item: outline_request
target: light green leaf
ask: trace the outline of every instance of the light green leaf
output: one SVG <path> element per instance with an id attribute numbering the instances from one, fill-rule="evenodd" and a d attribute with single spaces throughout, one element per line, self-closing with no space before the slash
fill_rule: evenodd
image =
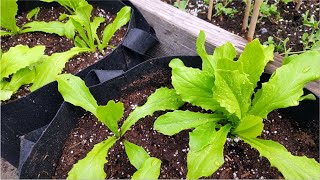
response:
<path id="1" fill-rule="evenodd" d="M 253 84 L 249 80 L 245 74 L 239 73 L 239 71 L 234 71 L 216 70 L 216 77 L 215 84 L 213 88 L 214 95 L 213 95 L 215 100 L 220 103 L 220 106 L 225 108 L 230 114 L 234 114 L 240 119 L 245 116 L 249 108 L 251 101 L 251 96 L 253 92 Z"/>
<path id="2" fill-rule="evenodd" d="M 14 35 L 14 33 L 13 32 L 9 32 L 2 30 L 0 30 L 0 36 L 5 36 Z"/>
<path id="3" fill-rule="evenodd" d="M 75 35 L 75 28 L 71 20 L 68 20 L 65 24 L 65 32 L 64 32 L 66 37 L 69 39 L 74 39 Z"/>
<path id="4" fill-rule="evenodd" d="M 206 72 L 202 71 L 199 69 L 186 67 L 180 59 L 172 59 L 169 65 L 172 69 L 172 84 L 177 92 L 181 97 L 183 101 L 191 103 L 193 105 L 199 106 L 207 110 L 215 110 L 220 107 L 218 103 L 213 99 L 213 94 L 212 89 L 214 82 L 214 77 L 210 75 Z"/>
<path id="5" fill-rule="evenodd" d="M 91 24 L 91 32 L 92 32 L 94 37 L 93 37 L 96 41 L 98 44 L 99 45 L 101 44 L 100 39 L 99 39 L 97 34 L 97 30 L 99 27 L 101 23 L 105 22 L 105 18 L 101 17 L 94 17 L 93 22 Z"/>
<path id="6" fill-rule="evenodd" d="M 133 125 L 141 118 L 142 118 L 148 115 L 152 115 L 153 113 L 157 111 L 170 110 L 175 110 L 177 109 L 185 103 L 181 100 L 179 95 L 177 95 L 174 89 L 162 88 L 158 88 L 153 94 L 148 97 L 147 101 L 143 106 L 137 107 L 134 111 L 130 113 L 129 117 L 125 120 L 121 128 L 121 135 L 122 135 Z"/>
<path id="7" fill-rule="evenodd" d="M 190 133 L 190 143 L 189 141 L 190 150 L 187 156 L 187 164 L 188 170 L 187 175 L 187 179 L 197 179 L 203 176 L 210 176 L 224 163 L 223 150 L 227 135 L 231 127 L 230 125 L 223 126 L 219 131 L 215 131 L 215 125 L 208 123 L 208 124 L 200 126 Z"/>
<path id="8" fill-rule="evenodd" d="M 320 164 L 316 161 L 305 156 L 294 156 L 289 152 L 287 151 L 285 147 L 277 142 L 269 140 L 264 140 L 256 138 L 251 138 L 242 136 L 241 138 L 252 147 L 258 150 L 261 156 L 265 157 L 270 161 L 271 165 L 277 168 L 283 175 L 287 179 L 320 179 Z"/>
<path id="9" fill-rule="evenodd" d="M 130 162 L 136 169 L 140 169 L 143 165 L 144 163 L 150 156 L 143 148 L 130 142 L 126 140 L 124 142 L 125 150 Z"/>
<path id="10" fill-rule="evenodd" d="M 3 101 L 10 99 L 13 93 L 13 91 L 7 90 L 0 90 L 0 100 Z"/>
<path id="11" fill-rule="evenodd" d="M 248 115 L 241 119 L 240 123 L 233 132 L 235 134 L 241 136 L 252 137 L 256 138 L 254 137 L 260 136 L 263 130 L 264 125 L 263 123 L 263 119 L 260 117 L 255 116 L 251 115 Z"/>
<path id="12" fill-rule="evenodd" d="M 121 118 L 122 117 L 124 112 L 124 108 L 123 103 L 120 102 L 116 103 L 115 101 L 111 100 L 106 104 L 108 105 L 104 106 L 98 106 L 96 110 L 98 120 L 104 123 L 117 137 L 121 135 L 120 134 L 118 130 L 118 122 Z"/>
<path id="13" fill-rule="evenodd" d="M 143 180 L 147 179 L 150 180 L 154 180 L 158 179 L 158 178 L 160 174 L 161 161 L 159 159 L 152 157 L 150 157 L 144 162 L 140 169 L 133 174 L 132 179 L 133 180 Z"/>
<path id="14" fill-rule="evenodd" d="M 205 48 L 205 36 L 206 38 L 204 31 L 201 30 L 199 34 L 196 42 L 196 46 L 197 54 L 201 57 L 202 61 L 202 70 L 212 74 L 213 75 L 215 67 L 216 67 L 215 62 L 216 64 L 215 60 L 212 55 L 208 55 Z"/>
<path id="15" fill-rule="evenodd" d="M 306 94 L 308 95 L 302 96 L 299 100 L 299 101 L 308 100 L 316 100 L 316 99 L 315 95 L 311 94 Z"/>
<path id="16" fill-rule="evenodd" d="M 232 60 L 236 57 L 237 53 L 235 48 L 234 47 L 230 42 L 227 42 L 222 45 L 218 47 L 214 50 L 214 52 L 213 56 L 215 60 L 216 61 L 220 59 L 227 59 Z"/>
<path id="17" fill-rule="evenodd" d="M 106 179 L 107 175 L 104 170 L 104 166 L 107 162 L 108 150 L 115 144 L 118 139 L 116 137 L 112 137 L 99 143 L 95 145 L 91 151 L 86 155 L 86 157 L 80 160 L 76 163 L 68 174 L 67 180 L 68 179 L 93 179 L 97 180 L 99 179 L 103 180 Z"/>
<path id="18" fill-rule="evenodd" d="M 207 123 L 210 122 L 216 122 L 224 118 L 222 115 L 214 114 L 208 114 L 196 112 L 184 111 L 176 110 L 176 111 L 165 113 L 167 114 L 162 115 L 155 121 L 154 126 L 155 129 L 163 134 L 168 135 L 170 136 L 178 133 L 183 130 L 194 128 Z"/>
<path id="19" fill-rule="evenodd" d="M 218 58 L 216 65 L 216 69 L 224 70 L 228 70 L 231 71 L 238 70 L 242 75 L 243 73 L 243 67 L 242 62 L 238 61 L 235 61 L 230 59 L 224 58 L 220 58 L 219 60 Z"/>
<path id="20" fill-rule="evenodd" d="M 97 116 L 97 114 L 96 110 L 98 106 L 96 101 L 92 95 L 88 88 L 85 84 L 82 79 L 76 76 L 69 74 L 64 74 L 56 76 L 56 79 L 58 83 L 58 89 L 62 96 L 63 96 L 64 100 L 76 106 L 79 106 Z"/>
<path id="21" fill-rule="evenodd" d="M 66 62 L 68 62 L 70 58 L 80 53 L 89 51 L 90 50 L 86 48 L 82 48 L 74 47 L 68 51 L 59 53 L 55 53 L 50 56 L 47 56 L 44 61 L 44 62 L 37 66 L 36 67 L 36 77 L 33 84 L 30 89 L 32 90 L 30 91 L 34 91 L 45 85 L 50 83 L 51 82 L 55 81 L 55 77 L 62 72 L 62 71 L 65 66 Z"/>
<path id="22" fill-rule="evenodd" d="M 0 63 L 1 75 L 1 79 L 17 72 L 17 71 L 26 67 L 41 60 L 43 56 L 45 48 L 46 47 L 41 45 L 31 48 L 27 47 L 29 46 L 18 45 L 14 47 L 12 47 L 5 53 L 3 53 Z"/>
<path id="23" fill-rule="evenodd" d="M 23 85 L 27 84 L 31 84 L 33 81 L 35 77 L 36 71 L 35 73 L 35 69 L 31 69 L 27 67 L 20 70 L 12 76 L 12 77 L 9 83 L 5 88 L 7 90 L 9 90 L 13 92 L 14 93 Z"/>
<path id="24" fill-rule="evenodd" d="M 1 22 L 0 25 L 1 27 L 11 31 L 15 34 L 17 34 L 19 30 L 19 27 L 17 27 L 16 22 L 15 16 L 17 15 L 18 7 L 16 0 L 1 0 L 0 7 L 0 14 L 1 12 L 0 21 Z"/>
<path id="25" fill-rule="evenodd" d="M 81 37 L 77 36 L 76 36 L 74 40 L 74 43 L 76 47 L 82 48 L 86 48 L 87 46 L 86 42 L 79 38 Z"/>
<path id="26" fill-rule="evenodd" d="M 288 107 L 293 106 L 298 106 L 300 97 L 303 95 L 303 88 L 305 84 L 312 81 L 320 79 L 320 73 L 319 69 L 320 65 L 320 52 L 311 51 L 313 52 L 306 52 L 297 56 L 285 65 L 278 68 L 267 83 L 263 83 L 262 87 L 256 94 L 253 101 L 253 104 L 249 112 L 250 114 L 264 118 L 267 117 L 268 113 L 275 109 Z"/>
<path id="27" fill-rule="evenodd" d="M 57 21 L 46 22 L 40 21 L 34 21 L 26 24 L 21 28 L 23 28 L 21 32 L 23 33 L 30 32 L 43 32 L 51 34 L 56 34 L 60 36 L 65 36 L 65 24 L 61 22 Z"/>
<path id="28" fill-rule="evenodd" d="M 131 8 L 128 6 L 124 6 L 117 14 L 117 15 L 113 22 L 106 27 L 103 32 L 103 37 L 101 47 L 100 45 L 99 49 L 104 49 L 108 44 L 113 35 L 117 32 L 116 31 L 129 22 L 131 15 Z"/>
<path id="29" fill-rule="evenodd" d="M 257 83 L 260 79 L 260 77 L 264 71 L 264 69 L 267 63 L 271 60 L 273 60 L 273 47 L 271 46 L 266 48 L 261 45 L 258 39 L 256 39 L 246 45 L 244 50 L 242 54 L 240 56 L 238 61 L 243 63 L 243 69 L 244 73 L 248 74 L 248 78 L 255 88 Z"/>
<path id="30" fill-rule="evenodd" d="M 68 9 L 70 11 L 71 8 L 74 12 L 76 9 L 76 8 L 80 6 L 80 2 L 81 3 L 87 2 L 84 0 L 41 0 L 41 1 L 50 3 L 51 2 L 57 2 L 61 5 Z"/>
<path id="31" fill-rule="evenodd" d="M 37 7 L 33 9 L 27 14 L 27 19 L 29 20 L 33 18 L 34 16 L 36 20 L 37 18 L 37 16 L 40 10 L 40 9 L 41 8 Z"/>

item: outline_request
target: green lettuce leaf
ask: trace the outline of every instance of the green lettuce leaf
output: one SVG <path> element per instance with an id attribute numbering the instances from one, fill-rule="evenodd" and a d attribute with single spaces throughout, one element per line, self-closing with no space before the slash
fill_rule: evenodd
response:
<path id="1" fill-rule="evenodd" d="M 101 23 L 105 22 L 105 18 L 101 17 L 94 17 L 94 18 L 91 24 L 91 32 L 92 32 L 94 37 L 93 37 L 96 41 L 98 43 L 98 47 L 101 43 L 100 40 L 97 34 L 97 30 L 99 27 Z"/>
<path id="2" fill-rule="evenodd" d="M 81 48 L 75 47 L 68 51 L 59 53 L 55 53 L 50 56 L 47 56 L 44 61 L 44 62 L 37 66 L 36 67 L 36 77 L 33 84 L 30 89 L 32 90 L 30 91 L 34 91 L 45 85 L 50 83 L 51 82 L 55 81 L 55 77 L 62 72 L 62 71 L 65 66 L 66 62 L 68 62 L 70 58 L 71 58 L 76 55 L 83 52 L 87 52 L 89 49 L 85 48 Z"/>
<path id="3" fill-rule="evenodd" d="M 92 51 L 96 50 L 95 49 L 93 33 L 91 30 L 91 13 L 93 8 L 90 4 L 86 3 L 78 3 L 80 4 L 77 8 L 74 15 L 70 15 L 69 18 L 71 18 L 74 26 L 79 33 L 80 37 L 86 42 Z M 84 31 L 85 29 L 85 33 Z"/>
<path id="4" fill-rule="evenodd" d="M 231 127 L 230 125 L 226 125 L 222 127 L 219 131 L 215 131 L 215 124 L 211 123 L 207 123 L 207 124 L 197 127 L 193 132 L 189 133 L 190 137 L 190 143 L 189 141 L 190 150 L 187 156 L 187 165 L 188 169 L 187 176 L 188 179 L 197 179 L 203 176 L 209 176 L 213 174 L 224 162 L 223 150 L 227 135 Z"/>
<path id="5" fill-rule="evenodd" d="M 287 179 L 320 179 L 320 164 L 313 159 L 308 158 L 304 156 L 294 156 L 289 152 L 288 152 L 284 146 L 276 142 L 269 140 L 264 140 L 256 138 L 252 138 L 243 136 L 241 136 L 241 140 L 242 139 L 252 147 L 258 150 L 261 156 L 265 157 L 270 161 L 271 165 L 277 168 L 283 175 Z"/>
<path id="6" fill-rule="evenodd" d="M 13 93 L 13 91 L 7 90 L 0 90 L 0 100 L 3 101 L 10 99 Z"/>
<path id="7" fill-rule="evenodd" d="M 97 117 L 99 121 L 103 122 L 118 138 L 120 135 L 120 134 L 118 130 L 118 122 L 121 118 L 122 117 L 124 112 L 124 108 L 123 103 L 120 102 L 116 103 L 115 101 L 111 100 L 106 104 L 108 105 L 104 106 L 98 106 L 96 110 Z"/>
<path id="8" fill-rule="evenodd" d="M 3 53 L 0 63 L 1 79 L 5 77 L 10 77 L 8 76 L 17 72 L 17 71 L 37 62 L 41 60 L 44 54 L 45 46 L 40 45 L 32 48 L 27 47 L 29 46 L 18 45 L 10 48 L 7 52 Z"/>
<path id="9" fill-rule="evenodd" d="M 113 22 L 106 27 L 103 32 L 102 44 L 100 45 L 99 49 L 104 49 L 108 44 L 113 35 L 117 32 L 116 31 L 129 22 L 131 15 L 131 8 L 128 6 L 124 6 L 117 14 L 117 15 Z"/>
<path id="10" fill-rule="evenodd" d="M 264 69 L 267 63 L 271 60 L 273 60 L 273 48 L 274 47 L 270 46 L 266 48 L 261 45 L 258 39 L 256 39 L 246 45 L 244 50 L 242 54 L 240 56 L 238 61 L 242 63 L 243 65 L 243 69 L 244 73 L 248 74 L 248 78 L 255 88 L 257 83 L 260 79 L 260 77 L 264 71 Z"/>
<path id="11" fill-rule="evenodd" d="M 241 136 L 251 137 L 256 138 L 254 137 L 260 136 L 263 130 L 264 125 L 263 123 L 263 119 L 260 117 L 255 116 L 251 115 L 248 115 L 241 119 L 240 123 L 233 132 L 235 134 Z"/>
<path id="12" fill-rule="evenodd" d="M 74 39 L 75 35 L 75 28 L 71 20 L 68 20 L 65 24 L 65 36 L 69 39 Z"/>
<path id="13" fill-rule="evenodd" d="M 245 116 L 249 108 L 251 101 L 251 96 L 253 92 L 253 84 L 249 80 L 245 74 L 239 73 L 239 71 L 229 71 L 217 69 L 216 74 L 215 84 L 213 88 L 214 95 L 213 95 L 215 100 L 220 103 L 220 106 L 225 108 L 230 114 L 234 114 L 240 119 Z"/>
<path id="14" fill-rule="evenodd" d="M 40 7 L 37 7 L 33 9 L 27 14 L 27 19 L 30 20 L 31 20 L 34 16 L 36 20 L 37 18 L 37 16 L 40 10 Z"/>
<path id="15" fill-rule="evenodd" d="M 130 142 L 125 140 L 124 142 L 125 148 L 126 153 L 130 161 L 130 162 L 137 170 L 132 177 L 132 179 L 156 179 L 158 178 L 160 174 L 160 170 L 161 162 L 159 159 L 151 157 L 149 155 L 143 148 Z"/>
<path id="16" fill-rule="evenodd" d="M 34 81 L 35 75 L 36 73 L 34 68 L 31 69 L 27 67 L 20 70 L 12 76 L 11 80 L 10 81 L 5 88 L 5 89 L 13 91 L 14 93 L 23 85 L 30 84 Z"/>
<path id="17" fill-rule="evenodd" d="M 76 163 L 68 174 L 67 180 L 68 179 L 98 179 L 105 180 L 107 175 L 104 170 L 104 166 L 107 162 L 108 150 L 115 144 L 118 139 L 116 137 L 112 137 L 99 143 L 95 145 L 93 149 L 86 155 L 86 157 L 80 160 Z"/>
<path id="18" fill-rule="evenodd" d="M 2 0 L 0 4 L 0 14 L 1 12 L 0 21 L 1 22 L 0 25 L 1 27 L 11 31 L 15 34 L 17 34 L 19 30 L 19 28 L 16 24 L 16 20 L 15 17 L 17 14 L 18 10 L 18 6 L 16 2 L 16 0 Z"/>
<path id="19" fill-rule="evenodd" d="M 202 61 L 202 70 L 208 72 L 209 74 L 212 73 L 212 76 L 216 67 L 214 59 L 212 55 L 207 54 L 205 47 L 205 39 L 206 37 L 204 31 L 201 30 L 198 36 L 196 43 L 196 48 L 197 54 L 201 57 Z"/>
<path id="20" fill-rule="evenodd" d="M 210 75 L 206 72 L 202 71 L 199 69 L 186 67 L 180 59 L 172 59 L 169 65 L 172 69 L 172 84 L 177 92 L 181 97 L 182 101 L 188 102 L 196 106 L 199 106 L 207 110 L 214 110 L 220 107 L 218 103 L 213 99 L 213 94 L 212 89 L 214 82 L 214 77 Z"/>
<path id="21" fill-rule="evenodd" d="M 15 35 L 14 34 L 13 32 L 9 32 L 2 30 L 0 30 L 0 34 L 1 38 L 3 36 Z"/>
<path id="22" fill-rule="evenodd" d="M 143 148 L 130 142 L 126 140 L 124 142 L 125 150 L 131 164 L 137 169 L 141 168 L 143 164 L 150 156 Z"/>
<path id="23" fill-rule="evenodd" d="M 298 106 L 300 98 L 303 94 L 303 88 L 305 84 L 312 81 L 320 79 L 320 73 L 319 69 L 320 65 L 320 53 L 315 51 L 311 52 L 306 52 L 297 56 L 285 65 L 278 68 L 267 83 L 263 83 L 262 87 L 256 94 L 253 100 L 253 104 L 249 112 L 250 114 L 264 118 L 268 116 L 266 115 L 273 110 L 280 108 L 284 108 L 292 106 Z"/>
<path id="24" fill-rule="evenodd" d="M 213 56 L 216 62 L 217 61 L 220 59 L 227 59 L 232 60 L 236 57 L 237 53 L 235 48 L 234 47 L 230 42 L 227 42 L 222 45 L 216 48 L 215 48 Z"/>
<path id="25" fill-rule="evenodd" d="M 43 32 L 51 34 L 56 34 L 60 36 L 65 36 L 66 27 L 65 23 L 64 23 L 57 21 L 46 22 L 40 21 L 35 21 L 27 23 L 21 28 L 24 28 L 20 31 L 23 33 L 32 32 Z"/>
<path id="26" fill-rule="evenodd" d="M 73 12 L 79 7 L 80 3 L 86 3 L 86 1 L 84 0 L 41 0 L 41 1 L 50 3 L 51 2 L 57 2 L 64 7 L 70 12 L 72 12 L 71 10 L 72 8 Z"/>
<path id="27" fill-rule="evenodd" d="M 82 79 L 76 76 L 69 74 L 64 74 L 56 76 L 56 79 L 58 83 L 58 89 L 62 96 L 63 96 L 64 100 L 76 106 L 79 106 L 95 115 L 97 115 L 97 114 L 96 110 L 98 106 L 96 101 Z"/>
<path id="28" fill-rule="evenodd" d="M 175 110 L 175 111 L 167 113 L 158 117 L 154 124 L 154 128 L 159 132 L 166 135 L 170 135 L 170 136 L 178 133 L 183 130 L 194 128 L 207 123 L 210 122 L 216 122 L 224 118 L 222 115 L 216 114 L 208 114 L 197 112 Z"/>
<path id="29" fill-rule="evenodd" d="M 174 89 L 162 88 L 158 88 L 153 94 L 148 97 L 147 101 L 143 106 L 135 108 L 135 110 L 134 111 L 130 113 L 129 117 L 125 120 L 121 128 L 121 135 L 122 135 L 133 125 L 141 118 L 142 118 L 148 115 L 152 115 L 154 112 L 164 110 L 175 110 L 184 104 L 185 103 L 181 100 L 179 95 L 177 95 Z"/>
<path id="30" fill-rule="evenodd" d="M 143 180 L 147 179 L 150 180 L 154 180 L 158 179 L 158 178 L 160 174 L 161 160 L 158 159 L 153 157 L 150 157 L 144 162 L 140 169 L 133 174 L 132 179 L 133 180 Z"/>

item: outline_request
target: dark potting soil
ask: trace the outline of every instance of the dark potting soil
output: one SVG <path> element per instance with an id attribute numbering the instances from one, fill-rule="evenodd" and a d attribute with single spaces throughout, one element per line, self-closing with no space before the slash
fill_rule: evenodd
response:
<path id="1" fill-rule="evenodd" d="M 125 135 L 125 139 L 142 147 L 153 157 L 157 157 L 162 161 L 160 179 L 168 179 L 185 178 L 187 171 L 186 157 L 189 150 L 188 145 L 189 138 L 188 134 L 191 130 L 185 130 L 174 136 L 166 136 L 159 133 L 153 129 L 153 124 L 157 117 L 165 113 L 163 112 L 157 112 L 152 116 L 148 116 L 138 121 Z M 279 142 L 287 148 L 293 155 L 306 156 L 310 158 L 315 158 L 319 163 L 319 129 L 318 118 L 307 121 L 301 121 L 300 117 L 287 114 L 281 110 L 271 112 L 266 120 L 264 120 L 265 125 L 261 138 L 266 139 L 270 139 Z M 237 139 L 228 138 L 224 148 L 224 156 L 225 162 L 210 178 L 220 178 L 224 179 L 243 178 L 247 179 L 251 178 L 256 179 L 262 178 L 271 179 L 283 179 L 282 175 L 276 168 L 270 167 L 269 161 L 263 157 L 259 157 L 259 153 L 241 140 Z M 55 174 L 53 178 L 66 178 L 73 165 L 79 160 L 85 157 L 95 144 L 101 142 L 113 133 L 101 123 L 90 113 L 87 113 L 81 117 L 77 126 L 70 134 L 65 144 L 62 155 L 58 163 Z M 160 87 L 165 86 L 171 87 L 170 81 L 168 72 L 160 73 L 156 73 L 143 77 L 139 80 L 132 83 L 125 89 L 121 91 L 122 96 L 117 100 L 124 103 L 125 109 L 125 113 L 124 117 L 119 124 L 121 125 L 123 121 L 135 107 L 143 105 L 146 101 L 147 97 Z M 107 178 L 130 178 L 136 170 L 130 163 L 125 152 L 124 147 L 122 142 L 118 141 L 109 151 L 105 168 L 107 174 Z M 181 109 L 186 109 L 197 112 L 203 112 L 200 108 L 186 104 Z M 160 82 L 150 81 L 151 77 L 157 77 Z M 304 128 L 301 128 L 297 122 L 302 122 Z"/>
<path id="2" fill-rule="evenodd" d="M 68 39 L 54 34 L 48 34 L 40 32 L 32 32 L 30 33 L 25 33 L 13 36 L 1 37 L 1 48 L 3 52 L 8 51 L 10 47 L 13 47 L 17 45 L 26 45 L 32 47 L 39 45 L 43 45 L 46 47 L 45 52 L 46 55 L 51 55 L 54 53 L 64 52 L 70 50 L 74 45 L 73 40 Z M 92 53 L 90 52 L 77 55 L 72 58 L 66 63 L 63 73 L 70 73 L 75 74 L 98 61 L 106 55 L 110 54 L 114 48 L 108 47 L 104 49 L 105 55 L 104 55 L 99 51 Z M 40 11 L 37 17 L 37 21 L 47 21 L 45 22 L 55 21 L 59 18 L 60 14 L 67 13 L 67 11 L 62 7 L 52 7 L 50 8 L 40 7 Z M 105 11 L 105 10 L 93 5 L 92 16 L 100 16 L 105 18 L 107 20 L 101 24 L 97 31 L 100 38 L 101 38 L 103 30 L 106 26 L 112 22 L 115 17 L 115 15 Z M 127 26 L 126 26 L 119 29 L 111 39 L 109 45 L 116 47 L 121 43 L 125 35 L 127 30 Z M 24 96 L 30 93 L 29 85 L 27 85 L 22 87 L 12 96 L 10 100 L 4 101 L 3 104 L 7 103 Z M 17 16 L 17 25 L 20 27 L 27 23 L 35 19 L 29 20 L 26 18 L 28 12 L 24 12 L 19 16 Z"/>
<path id="3" fill-rule="evenodd" d="M 311 29 L 303 25 L 303 19 L 302 15 L 309 9 L 309 16 L 314 15 L 315 20 L 320 21 L 320 0 L 308 0 L 304 1 L 300 7 L 299 11 L 295 11 L 295 5 L 292 1 L 286 5 L 281 1 L 278 0 L 277 10 L 280 14 L 280 18 L 278 20 L 275 14 L 270 16 L 262 18 L 257 24 L 255 33 L 254 38 L 259 38 L 261 42 L 266 42 L 269 36 L 273 36 L 274 41 L 279 44 L 280 40 L 285 40 L 288 36 L 289 40 L 287 44 L 287 48 L 291 47 L 293 51 L 303 51 L 303 45 L 301 41 L 302 34 L 306 32 L 310 34 Z M 234 0 L 229 4 L 228 4 L 227 8 L 232 8 L 238 11 L 233 18 L 225 15 L 215 17 L 213 16 L 211 23 L 224 29 L 240 36 L 246 38 L 247 32 L 241 32 L 242 25 L 245 9 L 245 3 L 241 0 Z M 208 6 L 204 2 L 204 0 L 190 0 L 186 9 L 187 12 L 204 20 L 210 22 L 207 18 Z M 172 4 L 177 0 L 161 0 L 168 3 Z M 269 5 L 274 4 L 275 0 L 269 0 L 268 3 Z M 213 7 L 213 13 L 214 15 L 216 11 Z"/>

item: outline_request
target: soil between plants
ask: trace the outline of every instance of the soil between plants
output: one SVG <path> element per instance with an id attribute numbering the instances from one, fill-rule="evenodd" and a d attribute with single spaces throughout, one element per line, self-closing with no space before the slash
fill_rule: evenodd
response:
<path id="1" fill-rule="evenodd" d="M 267 41 L 269 36 L 277 37 L 272 39 L 278 44 L 281 40 L 285 40 L 288 36 L 289 40 L 287 44 L 287 48 L 291 47 L 293 51 L 303 51 L 303 45 L 301 41 L 301 36 L 306 32 L 310 33 L 311 29 L 303 25 L 303 19 L 302 14 L 309 10 L 309 14 L 314 15 L 315 20 L 320 21 L 320 0 L 304 0 L 298 12 L 295 9 L 295 5 L 292 1 L 286 5 L 282 1 L 278 0 L 277 10 L 280 14 L 280 19 L 277 19 L 276 15 L 272 15 L 268 17 L 262 19 L 257 23 L 254 38 L 259 38 L 260 42 L 262 43 Z M 222 28 L 226 30 L 242 37 L 246 39 L 247 32 L 243 33 L 241 30 L 245 9 L 245 3 L 241 0 L 234 0 L 229 4 L 228 4 L 227 8 L 232 8 L 238 11 L 233 18 L 225 15 L 215 17 L 213 16 L 211 22 L 207 18 L 208 6 L 204 4 L 204 0 L 189 0 L 188 6 L 185 11 L 204 20 Z M 160 0 L 172 4 L 176 1 L 174 0 Z M 276 0 L 269 0 L 267 4 L 274 4 Z M 213 7 L 213 13 L 214 15 L 216 11 Z M 253 8 L 253 2 L 251 6 Z"/>
<path id="2" fill-rule="evenodd" d="M 4 37 L 1 37 L 1 48 L 3 52 L 7 52 L 10 48 L 20 44 L 21 45 L 26 45 L 32 47 L 39 45 L 43 45 L 46 47 L 45 52 L 46 55 L 51 55 L 55 53 L 64 52 L 70 50 L 74 45 L 73 40 L 62 37 L 58 35 L 39 32 L 32 32 L 16 35 Z M 89 66 L 97 62 L 102 58 L 107 55 L 111 53 L 113 49 L 111 46 L 116 47 L 121 43 L 125 35 L 127 30 L 127 25 L 119 29 L 111 39 L 109 43 L 109 46 L 104 49 L 105 55 L 104 55 L 99 51 L 92 53 L 90 52 L 77 55 L 72 58 L 66 63 L 63 73 L 68 73 L 75 74 L 79 72 Z M 48 22 L 53 21 L 57 21 L 60 15 L 64 13 L 69 13 L 62 7 L 53 7 L 49 8 L 41 7 L 37 17 L 37 21 L 43 21 Z M 114 20 L 115 15 L 100 8 L 100 7 L 93 5 L 92 16 L 98 16 L 103 17 L 106 19 L 104 23 L 101 24 L 97 31 L 99 37 L 101 39 L 104 28 Z M 20 88 L 11 98 L 11 99 L 3 102 L 3 104 L 7 103 L 20 98 L 30 93 L 29 85 L 25 85 Z M 28 12 L 24 12 L 16 18 L 18 27 L 21 27 L 28 22 L 33 21 L 35 19 L 28 20 L 26 16 Z"/>
<path id="3" fill-rule="evenodd" d="M 183 131 L 176 135 L 170 137 L 161 134 L 153 129 L 153 124 L 157 117 L 165 113 L 163 112 L 157 112 L 152 116 L 148 116 L 138 121 L 125 135 L 125 139 L 142 147 L 154 157 L 158 158 L 162 161 L 160 179 L 171 179 L 186 178 L 187 169 L 186 158 L 189 150 L 188 145 L 189 138 L 188 134 L 190 130 Z M 298 116 L 294 115 L 295 109 L 279 110 L 271 112 L 268 117 L 263 121 L 265 125 L 261 139 L 270 139 L 279 142 L 287 148 L 293 155 L 306 156 L 310 158 L 315 158 L 319 163 L 319 130 L 318 115 L 312 119 L 304 119 L 305 115 Z M 257 179 L 261 178 L 270 179 L 284 179 L 282 175 L 276 168 L 270 167 L 269 161 L 263 157 L 259 157 L 259 153 L 241 140 L 237 139 L 228 138 L 224 148 L 224 155 L 225 163 L 209 178 L 234 179 L 232 178 Z M 95 144 L 100 142 L 113 134 L 90 113 L 86 113 L 80 118 L 76 128 L 70 134 L 67 140 L 53 178 L 66 178 L 73 165 L 79 160 L 85 157 Z M 169 72 L 155 72 L 132 83 L 125 89 L 121 91 L 121 97 L 117 100 L 124 103 L 125 109 L 125 114 L 119 125 L 123 124 L 123 121 L 135 107 L 143 105 L 146 101 L 147 97 L 151 94 L 158 88 L 164 86 L 171 87 Z M 130 163 L 125 153 L 123 142 L 119 141 L 109 150 L 105 170 L 108 179 L 119 178 L 130 178 L 136 170 Z M 180 109 L 198 112 L 205 112 L 199 108 L 186 104 Z M 157 78 L 158 82 L 151 81 Z"/>

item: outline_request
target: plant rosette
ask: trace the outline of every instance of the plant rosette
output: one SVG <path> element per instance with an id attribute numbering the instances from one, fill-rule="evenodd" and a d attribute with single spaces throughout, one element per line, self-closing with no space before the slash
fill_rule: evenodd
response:
<path id="1" fill-rule="evenodd" d="M 314 129 L 319 129 L 317 119 L 318 115 L 317 106 L 318 101 L 305 101 L 317 99 L 311 94 L 303 95 L 303 85 L 320 77 L 315 68 L 319 65 L 319 52 L 309 52 L 296 56 L 291 56 L 284 61 L 284 65 L 261 84 L 257 84 L 266 64 L 273 59 L 273 46 L 265 47 L 256 40 L 248 44 L 236 62 L 232 60 L 237 56 L 234 48 L 229 42 L 215 49 L 214 55 L 208 55 L 204 48 L 204 34 L 200 33 L 197 43 L 197 51 L 201 58 L 195 57 L 164 58 L 147 61 L 119 77 L 92 87 L 88 89 L 80 79 L 70 75 L 62 75 L 58 77 L 59 89 L 66 102 L 52 122 L 41 136 L 21 165 L 20 178 L 46 177 L 77 179 L 83 177 L 99 179 L 110 178 L 131 178 L 135 179 L 158 178 L 182 178 L 195 179 L 203 177 L 216 178 L 280 178 L 318 178 L 320 165 L 313 158 L 318 158 L 319 144 L 315 141 L 320 136 Z M 147 158 L 157 158 L 156 163 L 149 164 L 148 173 L 137 173 L 146 171 Z M 137 167 L 137 159 L 131 155 L 142 151 L 146 158 L 141 158 Z M 305 113 L 308 108 L 312 113 L 296 117 L 293 112 Z M 127 140 L 139 147 L 128 150 Z M 296 106 L 282 111 L 275 109 Z M 261 65 L 251 66 L 250 60 Z M 301 100 L 306 107 L 297 106 Z M 222 78 L 226 72 L 229 78 Z M 46 163 L 40 160 L 46 156 Z M 301 121 L 302 116 L 308 117 Z M 299 79 L 289 80 L 298 77 Z"/>
<path id="2" fill-rule="evenodd" d="M 68 1 L 72 4 L 62 4 L 65 1 L 57 1 L 45 0 L 51 3 L 36 1 L 32 3 L 26 1 L 9 1 L 1 2 L 1 9 L 8 7 L 12 8 L 7 16 L 1 16 L 2 28 L 1 35 L 7 32 L 2 40 L 1 61 L 1 99 L 11 99 L 1 104 L 1 156 L 15 166 L 18 166 L 19 156 L 19 137 L 50 122 L 59 108 L 63 100 L 57 89 L 57 84 L 54 79 L 57 74 L 69 72 L 83 78 L 93 69 L 102 69 L 127 70 L 144 60 L 142 55 L 157 42 L 154 32 L 138 10 L 128 2 L 124 3 L 120 1 Z M 21 21 L 27 18 L 31 19 L 22 26 Z M 26 41 L 20 44 L 21 38 L 32 38 Z M 62 46 L 66 46 L 72 49 L 58 50 Z M 86 62 L 85 59 L 94 57 L 93 62 Z M 73 6 L 72 2 L 78 2 L 79 6 Z M 96 35 L 96 31 L 101 32 L 101 37 Z M 45 11 L 53 17 L 47 17 Z M 20 18 L 15 19 L 17 13 Z M 43 41 L 43 45 L 37 45 Z M 81 26 L 77 27 L 81 21 Z"/>

